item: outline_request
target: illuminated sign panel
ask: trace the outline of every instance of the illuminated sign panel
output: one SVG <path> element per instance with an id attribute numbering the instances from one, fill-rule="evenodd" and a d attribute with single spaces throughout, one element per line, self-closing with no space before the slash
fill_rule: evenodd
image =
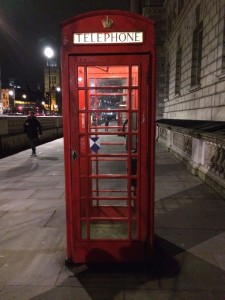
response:
<path id="1" fill-rule="evenodd" d="M 107 33 L 74 33 L 74 38 L 73 40 L 74 44 L 113 44 L 122 43 L 120 44 L 127 43 L 143 43 L 143 32 L 109 32 Z"/>

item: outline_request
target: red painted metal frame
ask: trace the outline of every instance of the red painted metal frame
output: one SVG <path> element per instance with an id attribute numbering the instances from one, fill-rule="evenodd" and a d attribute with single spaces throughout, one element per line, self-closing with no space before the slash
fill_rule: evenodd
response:
<path id="1" fill-rule="evenodd" d="M 154 172 L 155 130 L 155 51 L 154 28 L 153 22 L 139 15 L 123 11 L 115 11 L 98 11 L 80 15 L 62 23 L 62 49 L 61 58 L 62 80 L 63 106 L 64 132 L 65 181 L 67 234 L 67 259 L 76 263 L 85 262 L 108 262 L 117 261 L 121 262 L 146 261 L 151 255 L 153 251 L 154 239 Z M 103 55 L 103 54 L 112 55 L 145 55 L 149 61 L 149 65 L 148 78 L 142 78 L 141 80 L 148 81 L 148 87 L 146 87 L 145 99 L 141 101 L 142 111 L 146 111 L 145 116 L 148 124 L 144 142 L 148 154 L 146 167 L 146 159 L 141 161 L 141 169 L 147 167 L 148 173 L 146 191 L 147 195 L 145 204 L 142 208 L 148 216 L 146 220 L 142 220 L 145 234 L 145 243 L 144 248 L 139 248 L 135 246 L 139 241 L 133 241 L 125 242 L 122 254 L 121 251 L 121 241 L 112 241 L 112 246 L 110 240 L 103 240 L 98 242 L 86 241 L 79 242 L 79 237 L 74 234 L 77 232 L 75 216 L 79 211 L 79 205 L 75 203 L 72 186 L 80 181 L 73 169 L 74 169 L 74 162 L 71 158 L 71 152 L 79 141 L 71 139 L 72 132 L 72 128 L 79 128 L 79 122 L 78 118 L 73 118 L 71 112 L 78 113 L 77 108 L 74 102 L 69 100 L 76 98 L 76 88 L 75 84 L 76 80 L 74 72 L 75 65 L 71 64 L 71 57 Z M 84 32 L 101 32 L 106 31 L 102 26 L 102 19 L 107 16 L 113 20 L 113 27 L 106 30 L 109 32 L 124 31 L 143 31 L 144 35 L 144 42 L 140 44 L 93 45 L 73 45 L 73 33 Z M 75 191 L 78 196 L 80 192 L 80 188 L 77 184 Z M 113 255 L 109 250 L 113 247 Z M 98 245 L 98 251 L 93 251 Z"/>

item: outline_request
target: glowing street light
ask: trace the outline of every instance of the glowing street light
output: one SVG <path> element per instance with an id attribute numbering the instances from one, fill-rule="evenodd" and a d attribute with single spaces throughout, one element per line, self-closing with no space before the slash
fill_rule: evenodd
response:
<path id="1" fill-rule="evenodd" d="M 54 52 L 52 48 L 50 47 L 46 47 L 44 50 L 44 55 L 49 59 L 53 57 L 54 56 Z"/>
<path id="2" fill-rule="evenodd" d="M 8 95 L 9 93 L 9 106 L 10 112 L 11 114 L 15 105 L 15 90 L 9 90 Z"/>

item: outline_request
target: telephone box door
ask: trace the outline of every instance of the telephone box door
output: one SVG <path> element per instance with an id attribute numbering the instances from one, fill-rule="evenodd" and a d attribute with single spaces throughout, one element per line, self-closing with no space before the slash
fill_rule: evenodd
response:
<path id="1" fill-rule="evenodd" d="M 71 132 L 70 140 L 71 146 L 71 209 L 70 213 L 73 223 L 71 233 L 71 250 L 74 262 L 108 262 L 112 261 L 127 262 L 139 262 L 145 260 L 152 250 L 153 220 L 152 205 L 149 200 L 152 194 L 148 168 L 150 146 L 148 141 L 151 134 L 149 130 L 151 105 L 148 99 L 151 88 L 148 76 L 151 65 L 151 56 L 147 54 L 129 55 L 118 55 L 82 55 L 69 57 L 70 107 L 69 113 Z"/>

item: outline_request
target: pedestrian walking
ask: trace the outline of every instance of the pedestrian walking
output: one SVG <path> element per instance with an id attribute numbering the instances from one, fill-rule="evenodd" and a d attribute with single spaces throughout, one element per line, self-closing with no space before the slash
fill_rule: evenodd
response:
<path id="1" fill-rule="evenodd" d="M 108 115 L 105 121 L 105 131 L 108 131 L 109 121 L 110 123 L 110 118 Z"/>
<path id="2" fill-rule="evenodd" d="M 42 135 L 42 129 L 41 125 L 39 121 L 36 117 L 34 112 L 29 112 L 29 115 L 24 124 L 24 131 L 27 135 L 30 145 L 32 152 L 31 156 L 36 156 L 36 148 L 38 140 L 39 135 Z"/>

